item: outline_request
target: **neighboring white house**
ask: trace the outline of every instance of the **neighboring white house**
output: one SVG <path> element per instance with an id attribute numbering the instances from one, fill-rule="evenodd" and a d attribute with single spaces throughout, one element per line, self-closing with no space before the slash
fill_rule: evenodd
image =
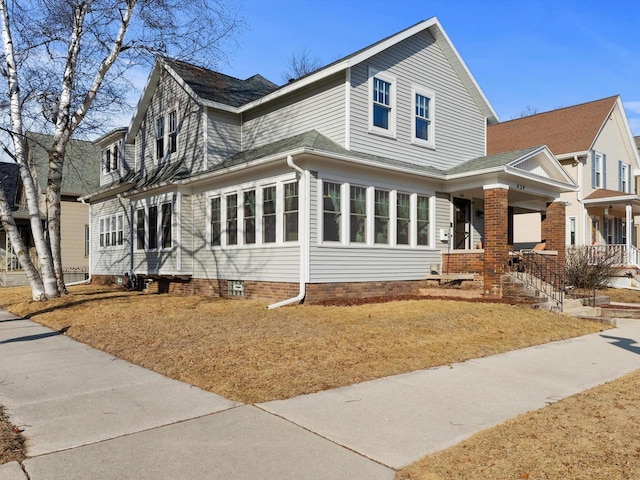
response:
<path id="1" fill-rule="evenodd" d="M 637 177 L 640 173 L 640 157 L 620 97 L 615 96 L 595 101 L 542 113 L 493 125 L 488 128 L 487 147 L 490 154 L 541 144 L 546 144 L 579 187 L 579 191 L 563 193 L 562 198 L 567 202 L 566 213 L 566 242 L 568 246 L 579 245 L 614 245 L 637 246 L 634 216 L 640 215 L 640 199 L 636 190 Z M 514 238 L 514 243 L 539 242 L 540 214 L 521 216 Z"/>
<path id="2" fill-rule="evenodd" d="M 129 127 L 108 134 L 95 142 L 103 149 L 101 190 L 85 198 L 91 205 L 91 270 L 95 281 L 111 281 L 129 271 L 157 281 L 161 290 L 309 301 L 338 296 L 364 296 L 413 293 L 433 273 L 473 273 L 483 280 L 485 290 L 492 291 L 507 260 L 513 213 L 548 210 L 548 216 L 564 223 L 564 204 L 558 201 L 562 193 L 578 188 L 544 145 L 487 156 L 485 141 L 488 125 L 498 122 L 496 114 L 436 18 L 430 18 L 281 87 L 257 75 L 244 81 L 173 59 L 158 58 Z M 561 239 L 554 248 L 564 260 L 564 229 L 552 236 Z"/>

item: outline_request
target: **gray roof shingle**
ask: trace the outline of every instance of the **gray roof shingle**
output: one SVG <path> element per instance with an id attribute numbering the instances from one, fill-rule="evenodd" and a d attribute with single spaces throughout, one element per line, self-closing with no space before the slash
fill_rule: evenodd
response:
<path id="1" fill-rule="evenodd" d="M 255 75 L 245 80 L 241 80 L 230 76 L 174 59 L 162 57 L 162 61 L 177 73 L 191 88 L 200 98 L 231 106 L 238 107 L 264 96 L 279 88 L 278 86 L 260 75 Z"/>
<path id="2" fill-rule="evenodd" d="M 475 158 L 454 167 L 445 172 L 449 175 L 473 172 L 492 168 L 496 168 L 504 166 L 533 151 L 540 148 L 540 145 L 523 149 Z"/>

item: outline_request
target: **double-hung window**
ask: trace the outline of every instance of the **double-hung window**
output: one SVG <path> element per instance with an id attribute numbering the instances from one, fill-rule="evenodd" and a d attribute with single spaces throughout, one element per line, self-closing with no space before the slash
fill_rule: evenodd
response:
<path id="1" fill-rule="evenodd" d="M 244 244 L 256 244 L 256 190 L 245 191 L 244 194 L 243 213 L 244 229 Z"/>
<path id="2" fill-rule="evenodd" d="M 410 195 L 405 193 L 397 193 L 396 198 L 396 245 L 409 245 L 410 241 L 410 220 L 411 214 L 410 199 Z"/>
<path id="3" fill-rule="evenodd" d="M 630 168 L 629 164 L 624 163 L 621 161 L 619 161 L 619 185 L 618 187 L 619 191 L 626 193 L 630 193 Z"/>
<path id="4" fill-rule="evenodd" d="M 387 74 L 370 70 L 370 131 L 385 134 L 383 135 L 395 136 L 395 78 Z"/>
<path id="5" fill-rule="evenodd" d="M 124 216 L 121 214 L 107 217 L 100 219 L 99 226 L 100 229 L 99 242 L 100 247 L 105 247 L 122 246 L 124 243 Z"/>
<path id="6" fill-rule="evenodd" d="M 149 206 L 148 213 L 148 223 L 149 227 L 148 232 L 148 248 L 153 250 L 158 248 L 158 209 L 157 205 Z"/>
<path id="7" fill-rule="evenodd" d="M 262 239 L 263 243 L 274 243 L 276 240 L 276 186 L 270 186 L 262 188 Z"/>
<path id="8" fill-rule="evenodd" d="M 374 217 L 375 219 L 374 224 L 375 244 L 389 244 L 389 224 L 390 220 L 389 215 L 389 191 L 375 189 L 374 194 L 375 199 L 374 206 Z"/>
<path id="9" fill-rule="evenodd" d="M 119 166 L 119 148 L 117 144 L 113 146 L 113 152 L 111 170 L 114 171 L 118 170 Z"/>
<path id="10" fill-rule="evenodd" d="M 284 229 L 284 241 L 298 241 L 298 182 L 284 184 L 284 219 L 283 223 Z"/>
<path id="11" fill-rule="evenodd" d="M 164 148 L 165 120 L 163 115 L 156 118 L 156 126 L 155 130 L 156 136 L 156 159 L 158 160 L 163 158 L 165 153 Z"/>
<path id="12" fill-rule="evenodd" d="M 415 87 L 412 89 L 413 101 L 413 112 L 412 125 L 413 129 L 412 136 L 412 141 L 417 144 L 431 147 L 435 147 L 434 127 L 435 93 L 421 87 Z"/>
<path id="13" fill-rule="evenodd" d="M 168 153 L 175 153 L 177 150 L 177 135 L 178 131 L 177 126 L 177 114 L 176 110 L 172 110 L 168 115 Z"/>
<path id="14" fill-rule="evenodd" d="M 416 219 L 417 227 L 417 245 L 422 246 L 429 246 L 429 197 L 418 195 L 417 198 L 417 215 Z"/>
<path id="15" fill-rule="evenodd" d="M 211 246 L 221 246 L 222 221 L 221 197 L 215 197 L 210 200 L 210 242 Z"/>
<path id="16" fill-rule="evenodd" d="M 237 234 L 238 224 L 238 211 L 237 194 L 231 194 L 226 196 L 226 235 L 227 245 L 237 245 L 238 241 Z"/>
<path id="17" fill-rule="evenodd" d="M 606 155 L 598 152 L 592 151 L 592 188 L 606 188 Z"/>
<path id="18" fill-rule="evenodd" d="M 366 243 L 367 239 L 366 235 L 367 229 L 367 207 L 366 194 L 367 192 L 365 187 L 351 186 L 350 189 L 350 243 Z"/>
<path id="19" fill-rule="evenodd" d="M 143 250 L 145 247 L 145 239 L 146 235 L 145 222 L 145 208 L 140 208 L 136 210 L 136 248 L 139 250 Z"/>
<path id="20" fill-rule="evenodd" d="M 336 183 L 327 182 L 323 182 L 323 240 L 326 241 L 341 242 L 341 185 Z"/>
<path id="21" fill-rule="evenodd" d="M 161 242 L 162 248 L 165 249 L 171 248 L 172 244 L 172 203 L 163 203 L 161 206 L 161 237 L 162 235 Z"/>

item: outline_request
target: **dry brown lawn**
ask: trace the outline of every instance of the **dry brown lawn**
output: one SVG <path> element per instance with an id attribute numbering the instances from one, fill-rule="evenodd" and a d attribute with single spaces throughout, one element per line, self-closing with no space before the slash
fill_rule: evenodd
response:
<path id="1" fill-rule="evenodd" d="M 610 288 L 606 288 L 608 289 L 599 290 L 597 294 L 609 296 L 612 302 L 633 303 L 640 303 L 640 290 L 620 289 Z"/>
<path id="2" fill-rule="evenodd" d="M 493 428 L 481 432 L 455 446 L 427 457 L 397 473 L 396 480 L 475 480 L 479 479 L 498 480 L 526 479 L 530 480 L 565 479 L 614 480 L 640 479 L 640 406 L 637 395 L 640 390 L 640 371 L 636 371 L 617 380 L 560 401 L 543 409 L 524 414 Z"/>
<path id="3" fill-rule="evenodd" d="M 104 287 L 85 286 L 71 288 L 71 294 L 45 303 L 30 302 L 28 288 L 2 289 L 0 307 L 56 329 L 67 328 L 66 335 L 148 368 L 242 402 L 256 402 L 284 398 L 418 369 L 457 362 L 523 347 L 599 331 L 607 327 L 602 324 L 518 306 L 438 300 L 407 301 L 345 307 L 298 306 L 268 311 L 263 303 L 233 300 L 221 300 L 163 295 L 147 295 Z M 471 457 L 478 459 L 480 472 L 472 478 L 583 478 L 570 475 L 535 477 L 539 461 L 508 436 L 512 428 L 508 425 L 490 441 L 499 450 L 490 450 L 481 442 Z M 632 413 L 632 406 L 622 400 L 615 402 L 604 400 L 596 408 L 587 404 L 586 411 L 597 412 L 594 420 L 589 415 L 581 430 L 574 431 L 574 413 L 552 413 L 551 421 L 544 416 L 547 410 L 559 408 L 564 402 L 523 417 L 524 431 L 513 428 L 513 437 L 526 444 L 540 445 L 546 431 L 556 424 L 565 437 L 555 442 L 571 445 L 595 432 L 589 421 L 605 420 L 612 415 L 602 409 L 610 403 L 619 415 Z M 442 468 L 435 466 L 434 457 L 398 474 L 398 478 L 425 479 L 471 478 L 451 469 L 451 463 L 474 464 L 467 456 L 464 461 L 445 458 L 449 451 L 442 453 Z M 489 469 L 500 463 L 504 454 L 499 448 L 523 457 L 522 466 L 514 467 L 504 476 Z M 541 456 L 548 463 L 560 463 L 568 469 L 583 468 L 581 457 L 576 461 L 563 451 L 561 458 L 548 451 Z M 596 438 L 609 443 L 612 452 L 625 452 L 617 433 L 605 431 Z M 636 384 L 626 386 L 627 392 L 637 391 L 638 376 L 627 380 Z M 470 453 L 475 437 L 461 447 L 463 453 Z M 572 410 L 583 410 L 580 399 Z M 0 449 L 7 437 L 0 437 Z M 627 461 L 619 454 L 615 461 Z M 627 435 L 632 446 L 634 437 Z M 584 478 L 606 478 L 589 475 Z"/>
<path id="4" fill-rule="evenodd" d="M 26 301 L 28 290 L 24 288 L 3 289 L 0 306 L 55 329 L 67 328 L 67 335 L 121 358 L 234 400 L 249 403 L 286 398 L 414 370 L 452 363 L 602 330 L 603 324 L 517 306 L 444 300 L 416 300 L 343 307 L 297 306 L 268 310 L 263 302 L 210 299 L 193 296 L 152 295 L 96 286 L 80 286 L 71 288 L 71 294 L 45 303 Z"/>

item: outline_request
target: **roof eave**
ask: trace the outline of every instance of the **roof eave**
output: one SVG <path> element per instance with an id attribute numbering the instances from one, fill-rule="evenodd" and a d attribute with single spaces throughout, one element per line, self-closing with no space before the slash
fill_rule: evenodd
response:
<path id="1" fill-rule="evenodd" d="M 640 202 L 640 196 L 636 195 L 620 195 L 613 197 L 605 197 L 593 199 L 584 199 L 583 202 L 586 205 L 613 203 L 639 202 Z"/>

